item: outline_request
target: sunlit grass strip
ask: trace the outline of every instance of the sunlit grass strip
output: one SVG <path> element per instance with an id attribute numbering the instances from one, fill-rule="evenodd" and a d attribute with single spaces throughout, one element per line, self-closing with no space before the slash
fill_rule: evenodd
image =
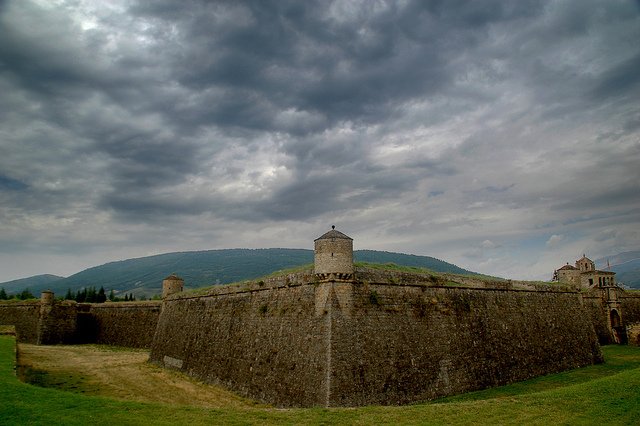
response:
<path id="1" fill-rule="evenodd" d="M 398 407 L 365 407 L 354 409 L 328 409 L 322 408 L 282 410 L 258 408 L 236 409 L 203 409 L 118 401 L 107 398 L 91 397 L 53 389 L 40 388 L 19 382 L 13 373 L 15 339 L 11 336 L 0 336 L 0 424 L 120 424 L 127 425 L 152 424 L 157 425 L 190 424 L 383 424 L 475 424 L 636 424 L 640 418 L 640 348 L 608 346 L 603 349 L 607 363 L 530 380 L 521 383 L 427 403 Z"/>

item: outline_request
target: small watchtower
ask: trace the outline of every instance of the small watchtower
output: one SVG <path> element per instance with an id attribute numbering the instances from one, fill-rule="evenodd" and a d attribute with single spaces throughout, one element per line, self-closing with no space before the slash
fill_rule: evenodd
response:
<path id="1" fill-rule="evenodd" d="M 162 283 L 162 298 L 164 299 L 169 296 L 176 293 L 184 291 L 184 280 L 176 275 L 172 274 L 165 278 Z"/>
<path id="2" fill-rule="evenodd" d="M 338 231 L 337 231 L 333 225 L 331 230 L 314 240 L 314 272 L 317 277 L 322 280 L 342 280 L 347 281 L 353 279 L 354 268 L 353 259 L 353 239 Z"/>
<path id="3" fill-rule="evenodd" d="M 41 292 L 41 303 L 44 305 L 52 305 L 54 304 L 55 296 L 53 291 L 49 290 L 45 290 Z"/>

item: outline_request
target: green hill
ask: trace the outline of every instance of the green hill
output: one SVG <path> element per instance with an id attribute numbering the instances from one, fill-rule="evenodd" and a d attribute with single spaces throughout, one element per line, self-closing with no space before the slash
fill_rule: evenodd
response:
<path id="1" fill-rule="evenodd" d="M 60 296 L 69 289 L 76 291 L 84 287 L 103 287 L 108 291 L 113 289 L 116 294 L 132 293 L 136 295 L 148 297 L 161 293 L 161 281 L 170 274 L 175 273 L 184 279 L 187 288 L 195 288 L 217 284 L 224 284 L 257 278 L 280 270 L 313 263 L 313 251 L 304 249 L 289 249 L 274 248 L 270 249 L 229 249 L 170 253 L 109 263 L 87 269 L 69 277 L 46 281 L 20 280 L 23 284 L 9 286 L 5 283 L 0 283 L 9 293 L 16 293 L 27 287 L 35 294 L 45 289 L 50 289 Z M 399 265 L 423 267 L 438 272 L 448 272 L 466 274 L 472 273 L 449 263 L 430 257 L 368 250 L 354 251 L 355 261 L 378 263 L 394 263 Z"/>
<path id="2" fill-rule="evenodd" d="M 457 266 L 432 257 L 396 253 L 383 251 L 363 250 L 354 251 L 354 260 L 357 262 L 380 263 L 393 263 L 398 265 L 425 268 L 437 272 L 444 272 L 460 274 L 477 274 Z"/>
<path id="3" fill-rule="evenodd" d="M 0 288 L 4 288 L 7 293 L 12 294 L 20 292 L 25 289 L 35 290 L 44 289 L 55 286 L 55 283 L 64 279 L 64 277 L 48 274 L 44 274 L 0 283 Z"/>

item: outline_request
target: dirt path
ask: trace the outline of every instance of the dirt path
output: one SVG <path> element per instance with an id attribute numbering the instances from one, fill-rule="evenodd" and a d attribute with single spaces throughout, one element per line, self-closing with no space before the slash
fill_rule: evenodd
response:
<path id="1" fill-rule="evenodd" d="M 144 402 L 158 402 L 211 408 L 234 407 L 255 407 L 256 403 L 238 396 L 219 387 L 203 384 L 181 373 L 164 369 L 148 363 L 148 351 L 96 345 L 56 346 L 39 346 L 27 344 L 19 344 L 19 366 L 24 371 L 25 381 L 44 386 L 55 387 L 91 395 L 97 395 Z"/>

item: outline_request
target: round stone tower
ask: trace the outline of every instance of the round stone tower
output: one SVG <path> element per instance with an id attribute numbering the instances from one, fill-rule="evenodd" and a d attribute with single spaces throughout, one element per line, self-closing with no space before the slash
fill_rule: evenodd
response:
<path id="1" fill-rule="evenodd" d="M 184 290 L 184 280 L 176 275 L 172 274 L 165 278 L 162 283 L 162 297 L 163 299 L 173 294 L 180 292 Z"/>
<path id="2" fill-rule="evenodd" d="M 49 305 L 53 305 L 54 303 L 54 292 L 50 290 L 45 290 L 41 292 L 41 303 L 44 304 Z"/>
<path id="3" fill-rule="evenodd" d="M 332 225 L 332 229 L 314 241 L 314 272 L 319 279 L 324 280 L 349 280 L 353 279 L 354 268 L 353 261 L 353 239 L 338 231 Z"/>

